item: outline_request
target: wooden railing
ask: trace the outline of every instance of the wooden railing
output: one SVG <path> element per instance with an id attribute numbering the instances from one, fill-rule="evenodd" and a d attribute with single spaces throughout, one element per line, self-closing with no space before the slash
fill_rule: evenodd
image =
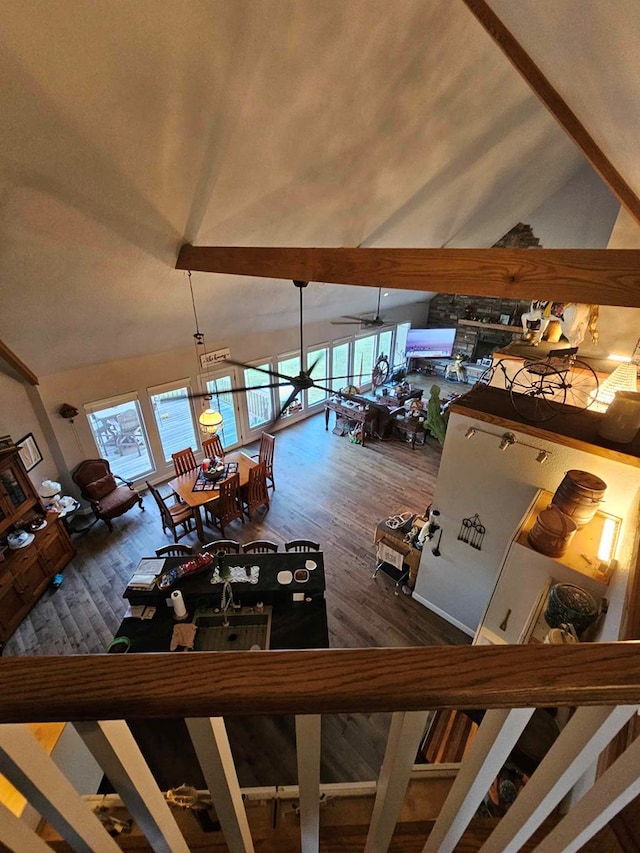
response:
<path id="1" fill-rule="evenodd" d="M 322 714 L 394 712 L 365 848 L 366 853 L 386 850 L 394 832 L 428 714 L 435 709 L 483 709 L 487 711 L 425 845 L 424 852 L 453 850 L 536 707 L 570 707 L 575 709 L 556 742 L 482 848 L 484 853 L 519 849 L 573 787 L 632 716 L 640 702 L 640 648 L 635 642 L 568 646 L 469 646 L 344 650 L 10 658 L 0 662 L 0 769 L 75 849 L 98 851 L 119 849 L 82 800 L 20 722 L 71 721 L 154 850 L 188 851 L 183 837 L 124 720 L 184 717 L 230 851 L 253 851 L 248 822 L 229 747 L 223 717 L 247 713 L 258 715 L 295 714 L 298 759 L 301 850 L 319 850 L 320 762 L 320 723 Z M 639 792 L 640 741 L 633 742 L 549 834 L 538 850 L 561 851 L 577 849 Z M 48 850 L 36 836 L 0 807 L 0 842 L 15 850 Z"/>

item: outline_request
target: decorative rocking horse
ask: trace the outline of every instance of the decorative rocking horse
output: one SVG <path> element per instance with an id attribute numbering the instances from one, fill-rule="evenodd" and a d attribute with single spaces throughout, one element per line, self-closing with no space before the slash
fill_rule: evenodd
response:
<path id="1" fill-rule="evenodd" d="M 522 315 L 523 336 L 534 346 L 538 345 L 544 334 L 550 321 L 555 319 L 560 322 L 562 333 L 569 342 L 570 347 L 577 347 L 583 341 L 587 331 L 591 333 L 592 342 L 596 344 L 599 337 L 596 327 L 599 313 L 599 306 L 595 305 L 576 303 L 564 303 L 548 301 L 533 301 L 530 306 L 530 310 Z"/>

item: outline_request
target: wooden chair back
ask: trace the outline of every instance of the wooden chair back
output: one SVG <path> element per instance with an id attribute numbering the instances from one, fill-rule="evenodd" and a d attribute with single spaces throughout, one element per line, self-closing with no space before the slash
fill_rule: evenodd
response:
<path id="1" fill-rule="evenodd" d="M 179 476 L 193 470 L 198 467 L 193 450 L 189 447 L 172 454 L 176 475 Z"/>
<path id="2" fill-rule="evenodd" d="M 229 539 L 217 539 L 219 540 L 214 540 L 202 546 L 202 550 L 214 554 L 222 553 L 229 554 L 239 554 L 241 550 L 241 546 L 238 541 Z"/>
<path id="3" fill-rule="evenodd" d="M 244 517 L 240 495 L 239 478 L 239 474 L 236 474 L 224 480 L 220 485 L 219 498 L 212 511 L 214 515 L 218 520 L 220 528 L 224 536 L 224 527 L 232 521 L 239 518 L 244 524 Z"/>
<path id="4" fill-rule="evenodd" d="M 186 556 L 190 556 L 194 554 L 194 550 L 191 546 L 176 544 L 172 544 L 156 549 L 155 553 L 157 557 Z"/>
<path id="5" fill-rule="evenodd" d="M 243 545 L 242 549 L 244 553 L 264 553 L 277 552 L 279 547 L 276 543 L 266 540 L 255 540 Z"/>
<path id="6" fill-rule="evenodd" d="M 273 472 L 273 467 L 275 438 L 273 435 L 263 432 L 261 436 L 259 455 L 259 462 L 265 464 L 266 474 L 266 478 L 271 484 L 271 488 L 275 490 L 275 484 Z"/>
<path id="7" fill-rule="evenodd" d="M 243 501 L 248 517 L 251 518 L 251 512 L 260 506 L 265 505 L 269 509 L 270 502 L 268 493 L 266 473 L 266 467 L 263 461 L 249 470 L 249 478 L 245 493 L 243 497 Z"/>
<path id="8" fill-rule="evenodd" d="M 170 507 L 156 488 L 148 481 L 145 482 L 157 505 L 160 511 L 162 526 L 164 531 L 170 530 L 174 538 L 174 543 L 192 530 L 192 522 L 195 521 L 192 509 L 182 503 L 178 503 Z M 179 536 L 177 526 L 183 526 L 183 531 Z"/>
<path id="9" fill-rule="evenodd" d="M 320 544 L 310 540 L 299 539 L 297 540 L 293 540 L 286 542 L 284 547 L 286 552 L 295 552 L 318 551 L 320 550 Z"/>
<path id="10" fill-rule="evenodd" d="M 202 445 L 204 456 L 213 459 L 217 457 L 224 459 L 224 451 L 220 437 L 216 434 L 202 441 Z"/>

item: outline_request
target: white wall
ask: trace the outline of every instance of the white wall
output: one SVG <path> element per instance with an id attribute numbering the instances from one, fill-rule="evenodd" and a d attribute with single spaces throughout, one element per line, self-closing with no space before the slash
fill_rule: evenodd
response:
<path id="1" fill-rule="evenodd" d="M 568 469 L 587 470 L 602 478 L 608 485 L 603 510 L 623 519 L 618 557 L 622 577 L 632 562 L 640 491 L 640 469 L 584 452 L 516 433 L 516 438 L 553 452 L 546 464 L 536 463 L 534 450 L 517 444 L 503 453 L 498 449 L 499 437 L 505 429 L 454 412 L 450 419 L 432 506 L 440 511 L 443 534 L 440 546 L 441 557 L 434 557 L 429 543 L 425 544 L 414 594 L 418 599 L 471 634 L 475 632 L 486 606 L 509 541 L 536 491 L 541 488 L 554 492 Z M 487 530 L 480 552 L 457 540 L 462 519 L 478 513 Z M 470 425 L 496 433 L 497 438 L 478 432 L 472 439 L 464 439 L 464 433 Z"/>
<path id="2" fill-rule="evenodd" d="M 39 402 L 38 391 L 30 386 L 0 370 L 0 435 L 10 435 L 14 442 L 20 440 L 28 433 L 32 433 L 44 459 L 28 473 L 36 488 L 40 486 L 43 479 L 59 479 L 59 469 L 55 459 L 55 450 L 50 447 L 49 440 L 50 434 L 46 422 L 42 424 L 38 416 Z"/>

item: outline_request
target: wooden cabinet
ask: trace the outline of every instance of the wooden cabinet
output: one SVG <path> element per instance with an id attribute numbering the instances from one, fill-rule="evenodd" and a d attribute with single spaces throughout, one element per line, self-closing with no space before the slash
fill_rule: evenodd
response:
<path id="1" fill-rule="evenodd" d="M 25 528 L 31 520 L 42 520 L 46 518 L 47 523 L 44 528 L 35 532 L 33 540 L 26 547 L 14 550 L 6 550 L 0 564 L 0 642 L 6 642 L 49 584 L 52 577 L 66 565 L 75 553 L 67 531 L 56 516 L 47 515 L 15 449 L 10 449 L 0 454 L 0 536 L 5 536 L 9 531 Z"/>

